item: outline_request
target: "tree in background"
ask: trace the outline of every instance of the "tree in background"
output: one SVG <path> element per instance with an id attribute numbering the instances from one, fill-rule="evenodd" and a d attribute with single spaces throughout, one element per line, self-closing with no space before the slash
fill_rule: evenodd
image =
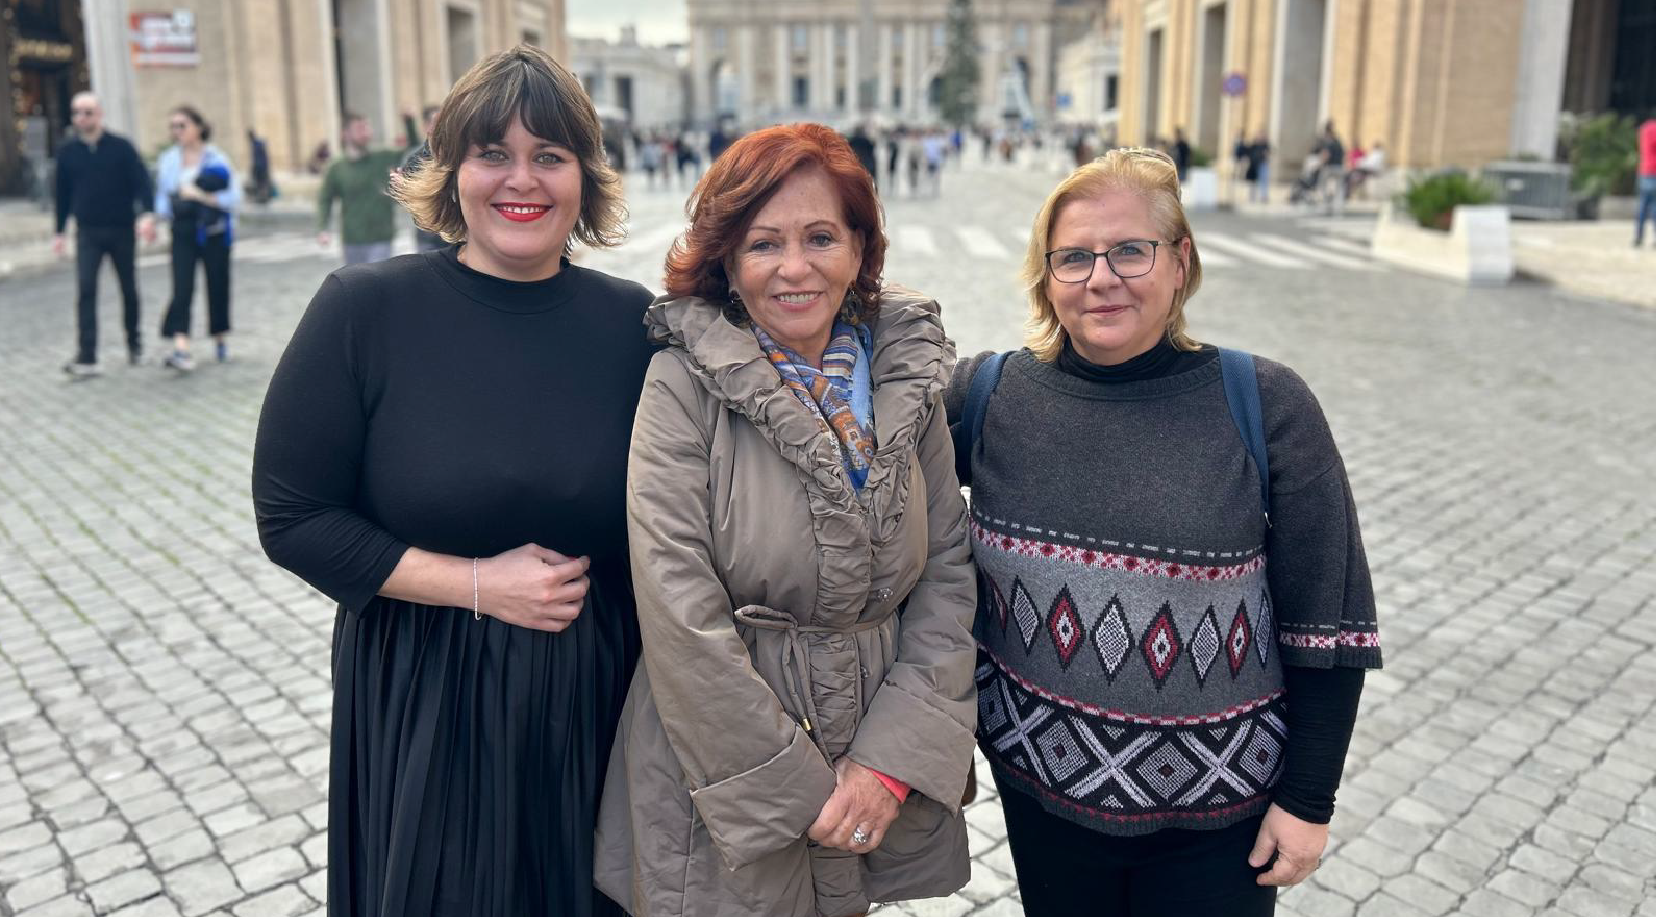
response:
<path id="1" fill-rule="evenodd" d="M 956 127 L 968 125 L 975 119 L 978 102 L 977 98 L 979 83 L 979 48 L 970 0 L 951 0 L 946 22 L 947 32 L 946 56 L 940 74 L 938 109 L 944 121 Z"/>

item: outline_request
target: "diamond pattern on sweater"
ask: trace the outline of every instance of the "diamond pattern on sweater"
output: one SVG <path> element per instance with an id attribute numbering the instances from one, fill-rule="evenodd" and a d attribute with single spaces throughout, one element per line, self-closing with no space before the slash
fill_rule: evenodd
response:
<path id="1" fill-rule="evenodd" d="M 1283 701 L 1278 697 L 1211 724 L 1124 727 L 1104 716 L 1068 707 L 1017 682 L 992 661 L 976 669 L 981 737 L 990 760 L 1036 794 L 1052 798 L 1067 811 L 1109 825 L 1138 825 L 1184 814 L 1207 818 L 1261 806 L 1280 775 L 1286 729 L 1280 714 Z"/>
<path id="2" fill-rule="evenodd" d="M 983 580 L 980 593 L 984 596 L 983 602 L 993 611 L 1000 629 L 1005 632 L 1008 621 L 1008 608 L 1007 601 L 1001 590 L 999 585 L 991 575 L 980 568 L 979 572 Z"/>
<path id="3" fill-rule="evenodd" d="M 1020 579 L 1014 578 L 1009 604 L 1012 616 L 1018 626 L 1023 645 L 1027 652 L 1032 649 L 1034 637 L 1041 621 L 1041 616 L 1032 598 Z"/>
<path id="4" fill-rule="evenodd" d="M 1253 638 L 1247 615 L 1246 603 L 1240 601 L 1228 632 L 1226 648 L 1230 668 L 1234 678 L 1239 674 L 1248 657 L 1248 652 Z"/>
<path id="5" fill-rule="evenodd" d="M 1192 636 L 1190 646 L 1190 656 L 1199 687 L 1205 683 L 1208 674 L 1220 651 L 1221 641 L 1214 607 L 1210 605 Z"/>
<path id="6" fill-rule="evenodd" d="M 1273 611 L 1268 591 L 1262 590 L 1255 610 L 1254 627 L 1254 635 L 1259 663 L 1264 668 L 1267 664 L 1269 647 L 1274 643 Z"/>
<path id="7" fill-rule="evenodd" d="M 1141 650 L 1150 670 L 1154 682 L 1159 690 L 1173 669 L 1182 648 L 1180 638 L 1175 625 L 1171 607 L 1168 603 L 1164 603 L 1148 627 L 1141 641 Z"/>
<path id="8" fill-rule="evenodd" d="M 1048 615 L 1047 628 L 1056 650 L 1062 668 L 1067 669 L 1084 639 L 1084 629 L 1068 588 L 1061 588 Z"/>
<path id="9" fill-rule="evenodd" d="M 1127 656 L 1132 645 L 1132 639 L 1124 609 L 1119 598 L 1113 596 L 1096 619 L 1093 628 L 1092 644 L 1107 677 L 1107 683 L 1113 682 Z"/>

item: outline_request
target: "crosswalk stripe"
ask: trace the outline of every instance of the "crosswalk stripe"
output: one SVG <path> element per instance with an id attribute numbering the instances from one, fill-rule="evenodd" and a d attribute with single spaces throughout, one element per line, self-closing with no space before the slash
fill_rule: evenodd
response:
<path id="1" fill-rule="evenodd" d="M 1200 260 L 1203 268 L 1228 268 L 1237 266 L 1237 260 L 1214 249 L 1205 246 L 1200 252 Z"/>
<path id="2" fill-rule="evenodd" d="M 913 225 L 898 226 L 897 241 L 899 248 L 918 254 L 937 255 L 938 249 L 930 231 L 925 227 Z"/>
<path id="3" fill-rule="evenodd" d="M 1202 235 L 1198 242 L 1201 251 L 1217 249 L 1244 259 L 1273 267 L 1292 270 L 1306 270 L 1311 267 L 1304 262 L 1290 258 L 1214 231 L 1210 231 Z"/>
<path id="4" fill-rule="evenodd" d="M 1317 237 L 1313 241 L 1324 247 L 1354 255 L 1365 257 L 1372 257 L 1372 250 L 1368 244 L 1350 239 L 1335 237 Z"/>
<path id="5" fill-rule="evenodd" d="M 1006 258 L 1009 254 L 1008 250 L 986 230 L 979 226 L 956 227 L 956 233 L 968 253 L 976 257 L 989 258 Z"/>
<path id="6" fill-rule="evenodd" d="M 1328 251 L 1282 236 L 1270 233 L 1253 233 L 1251 239 L 1257 243 L 1277 250 L 1291 256 L 1301 256 L 1333 266 L 1356 271 L 1374 271 L 1378 269 L 1373 265 L 1349 256 Z"/>

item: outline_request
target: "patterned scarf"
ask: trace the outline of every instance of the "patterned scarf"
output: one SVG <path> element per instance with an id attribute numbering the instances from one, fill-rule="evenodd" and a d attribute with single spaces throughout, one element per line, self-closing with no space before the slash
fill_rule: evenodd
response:
<path id="1" fill-rule="evenodd" d="M 875 446 L 872 428 L 872 407 L 868 393 L 868 369 L 863 329 L 837 320 L 831 331 L 831 339 L 822 356 L 822 369 L 818 370 L 791 349 L 777 343 L 757 324 L 752 327 L 758 343 L 787 386 L 824 427 L 835 436 L 840 448 L 842 462 L 855 489 L 861 490 L 867 479 Z"/>

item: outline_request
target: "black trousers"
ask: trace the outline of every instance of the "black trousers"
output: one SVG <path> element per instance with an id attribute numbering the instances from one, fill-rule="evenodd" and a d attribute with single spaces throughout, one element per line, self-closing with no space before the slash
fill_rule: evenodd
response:
<path id="1" fill-rule="evenodd" d="M 1247 863 L 1263 816 L 1255 816 L 1230 827 L 1214 830 L 1166 829 L 1138 837 L 1108 836 L 1045 811 L 1037 800 L 997 778 L 1010 845 L 1025 914 L 1031 917 L 1270 917 L 1275 911 L 1275 888 L 1255 884 L 1261 871 Z"/>
<path id="2" fill-rule="evenodd" d="M 107 255 L 113 263 L 122 295 L 124 324 L 129 348 L 136 349 L 140 346 L 139 317 L 140 306 L 135 273 L 135 256 L 136 246 L 134 228 L 129 224 L 118 226 L 78 226 L 76 249 L 77 275 L 77 322 L 78 336 L 77 363 L 95 363 L 97 358 L 98 318 L 98 276 L 103 258 Z"/>
<path id="3" fill-rule="evenodd" d="M 208 234 L 203 242 L 198 241 L 195 223 L 175 220 L 173 225 L 171 251 L 173 294 L 162 324 L 161 333 L 164 337 L 191 333 L 191 313 L 197 262 L 201 263 L 205 270 L 210 334 L 216 335 L 230 331 L 230 247 L 224 234 Z"/>

